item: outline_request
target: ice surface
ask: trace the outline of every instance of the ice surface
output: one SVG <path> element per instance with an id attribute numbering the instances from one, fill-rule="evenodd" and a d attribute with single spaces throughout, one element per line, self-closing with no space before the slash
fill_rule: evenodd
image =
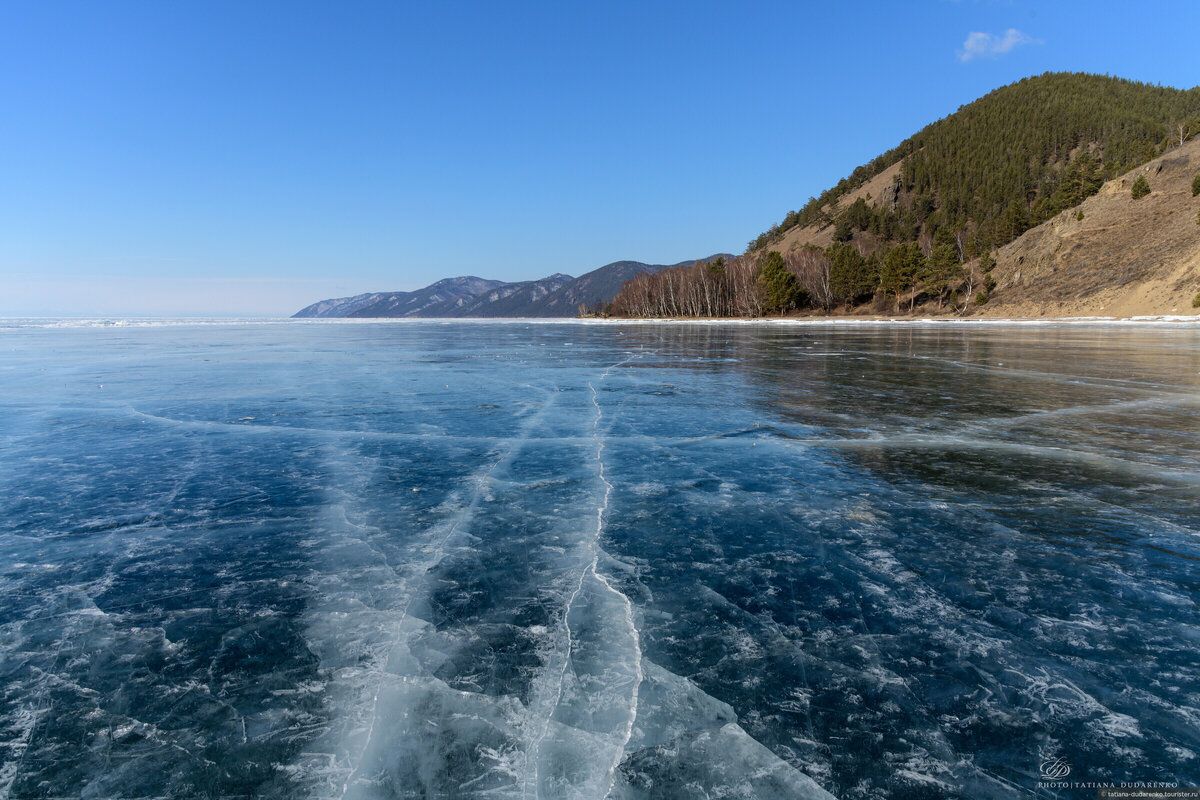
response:
<path id="1" fill-rule="evenodd" d="M 1200 500 L 1194 457 L 1200 445 L 1200 331 L 1188 324 L 886 325 L 211 322 L 107 321 L 2 325 L 0 350 L 0 797 L 38 797 L 983 798 L 1035 797 L 1039 763 L 1063 757 L 1079 780 L 1200 782 L 1200 628 L 1197 621 Z"/>

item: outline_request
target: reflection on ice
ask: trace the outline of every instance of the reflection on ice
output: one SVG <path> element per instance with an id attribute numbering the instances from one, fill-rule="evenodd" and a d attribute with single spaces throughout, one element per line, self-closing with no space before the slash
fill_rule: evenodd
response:
<path id="1" fill-rule="evenodd" d="M 1003 798 L 1034 795 L 1041 761 L 1062 757 L 1081 780 L 1195 782 L 1200 773 L 1200 631 L 1195 624 L 1200 496 L 1193 470 L 1200 343 L 1193 328 L 848 326 L 404 324 L 12 328 L 0 365 L 0 447 L 0 796 L 677 798 L 681 797 Z"/>

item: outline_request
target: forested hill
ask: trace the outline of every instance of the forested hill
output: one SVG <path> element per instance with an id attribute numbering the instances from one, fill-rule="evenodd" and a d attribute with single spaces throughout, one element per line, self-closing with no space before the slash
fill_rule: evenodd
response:
<path id="1" fill-rule="evenodd" d="M 1005 269 L 993 276 L 998 260 L 1017 252 L 1009 244 L 1044 225 L 1085 219 L 1083 203 L 1107 185 L 1112 198 L 1131 202 L 1103 207 L 1107 226 L 1098 230 L 1090 220 L 1070 236 L 1087 230 L 1089 259 L 1108 262 L 1105 248 L 1118 250 L 1135 240 L 1135 223 L 1145 226 L 1145 209 L 1196 220 L 1196 210 L 1180 186 L 1191 179 L 1189 156 L 1169 160 L 1170 194 L 1146 202 L 1130 171 L 1184 147 L 1200 133 L 1200 87 L 1184 90 L 1083 73 L 1046 73 L 998 89 L 928 126 L 862 167 L 752 241 L 744 255 L 719 264 L 668 270 L 629 281 L 607 311 L 619 316 L 752 316 L 808 309 L 870 310 L 880 314 L 919 310 L 982 314 L 998 288 L 1008 293 L 1004 303 L 1037 302 L 1044 282 L 1025 269 L 1019 281 L 1005 281 Z M 1086 294 L 1148 278 L 1168 261 L 1189 261 L 1191 229 L 1181 230 L 1172 248 L 1155 250 L 1159 264 L 1129 264 L 1116 275 L 1090 274 L 1086 282 L 1072 283 L 1074 239 L 1066 240 L 1054 264 L 1065 273 L 1055 286 L 1056 302 L 1084 298 Z M 1190 265 L 1172 294 L 1190 286 Z"/>
<path id="2" fill-rule="evenodd" d="M 893 242 L 916 241 L 923 232 L 933 238 L 941 228 L 964 236 L 970 257 L 1007 242 L 1095 192 L 1103 182 L 1153 158 L 1200 131 L 1200 87 L 1183 90 L 1103 76 L 1078 73 L 1048 73 L 999 88 L 925 128 L 886 153 L 863 166 L 750 243 L 751 252 L 779 244 L 788 232 L 801 228 L 832 228 L 835 241 L 861 240 L 870 250 Z M 858 204 L 837 202 L 890 169 L 895 175 L 877 196 Z"/>

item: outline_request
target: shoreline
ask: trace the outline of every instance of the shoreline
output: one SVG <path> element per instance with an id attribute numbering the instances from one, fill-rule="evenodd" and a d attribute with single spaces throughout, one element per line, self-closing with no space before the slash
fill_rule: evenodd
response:
<path id="1" fill-rule="evenodd" d="M 195 318 L 98 316 L 86 317 L 0 317 L 0 332 L 37 329 L 91 329 L 296 324 L 344 325 L 381 324 L 513 324 L 646 325 L 721 325 L 793 327 L 958 326 L 1143 326 L 1200 327 L 1200 315 L 1163 314 L 1159 315 L 1047 317 L 957 317 L 953 316 L 901 317 L 874 315 L 755 317 L 629 317 L 512 317 L 418 318 L 414 317 L 376 318 Z"/>

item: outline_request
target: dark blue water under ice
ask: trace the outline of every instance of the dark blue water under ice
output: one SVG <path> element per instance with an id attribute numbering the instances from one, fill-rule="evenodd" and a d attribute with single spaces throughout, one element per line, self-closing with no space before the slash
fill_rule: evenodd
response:
<path id="1" fill-rule="evenodd" d="M 635 325 L 426 322 L 391 324 L 286 323 L 125 327 L 6 327 L 0 337 L 0 797 L 635 798 L 952 798 L 1095 797 L 1095 790 L 1038 787 L 1042 764 L 1060 759 L 1074 780 L 1200 783 L 1200 328 L 1177 326 L 905 326 Z"/>

